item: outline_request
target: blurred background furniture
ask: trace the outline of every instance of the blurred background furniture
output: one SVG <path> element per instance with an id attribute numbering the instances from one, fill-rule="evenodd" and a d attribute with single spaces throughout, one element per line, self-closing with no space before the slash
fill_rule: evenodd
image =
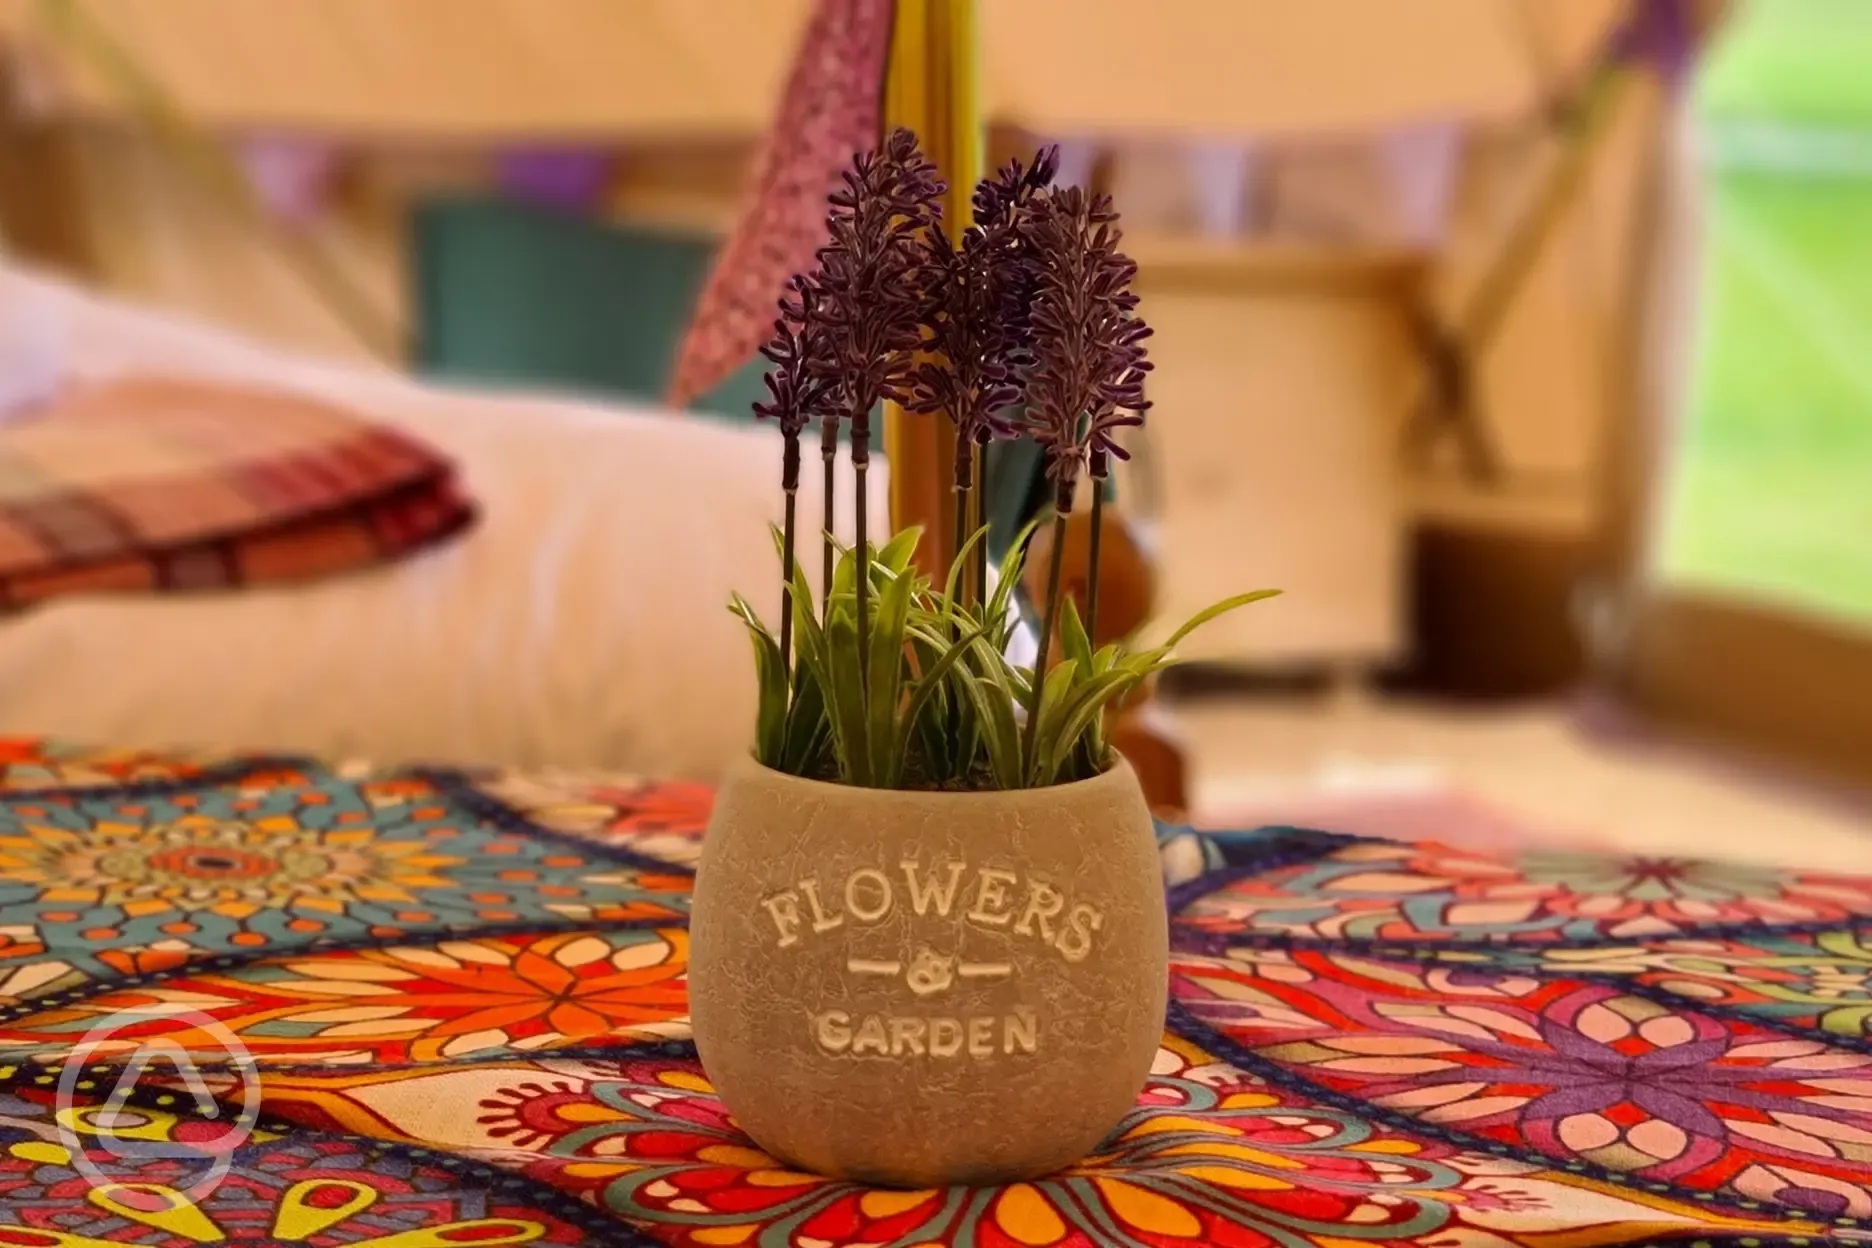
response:
<path id="1" fill-rule="evenodd" d="M 695 229 L 605 223 L 546 206 L 486 197 L 435 200 L 419 205 L 411 221 L 412 275 L 416 333 L 411 362 L 425 374 L 471 382 L 612 394 L 653 401 L 664 392 L 686 315 L 708 270 L 716 240 Z M 752 358 L 742 370 L 693 405 L 699 411 L 751 420 L 751 403 L 766 394 L 760 380 L 765 362 Z"/>
<path id="2" fill-rule="evenodd" d="M 1183 650 L 1190 658 L 1237 665 L 1370 667 L 1406 652 L 1406 520 L 1396 456 L 1398 422 L 1388 410 L 1407 389 L 1417 363 L 1398 308 L 1424 270 L 1423 257 L 1400 251 L 1295 244 L 1258 246 L 1144 237 L 1135 241 L 1142 314 L 1155 326 L 1151 396 L 1156 409 L 1144 462 L 1152 472 L 1153 548 L 1161 553 L 1157 619 L 1167 628 L 1248 585 L 1281 586 L 1284 592 L 1258 620 L 1250 613 L 1224 617 L 1191 638 Z"/>
<path id="3" fill-rule="evenodd" d="M 1042 139 L 1065 140 L 1079 174 L 1122 195 L 1144 269 L 1142 286 L 1175 364 L 1158 371 L 1157 482 L 1125 481 L 1128 500 L 1148 499 L 1165 615 L 1229 585 L 1283 583 L 1284 601 L 1205 640 L 1202 657 L 1242 668 L 1367 668 L 1411 656 L 1425 678 L 1466 692 L 1525 693 L 1560 688 L 1580 673 L 1563 583 L 1597 527 L 1630 173 L 1659 117 L 1642 91 L 1623 93 L 1593 145 L 1574 143 L 1570 110 L 1630 4 L 1615 0 L 1448 0 L 1430 16 L 1376 0 L 1306 5 L 1185 0 L 1160 15 L 1106 0 L 981 0 L 979 88 L 991 162 Z M 46 174 L 7 199 L 62 198 L 77 229 L 24 203 L 17 246 L 72 263 L 117 288 L 323 351 L 425 361 L 454 375 L 587 387 L 643 398 L 680 277 L 732 215 L 745 169 L 808 9 L 805 0 L 726 0 L 706 12 L 677 0 L 644 0 L 627 24 L 595 1 L 474 0 L 472 21 L 459 5 L 283 0 L 264 11 L 219 0 L 17 1 L 0 15 L 18 93 L 31 104 L 11 125 L 19 158 Z M 605 226 L 677 230 L 688 240 L 641 266 L 646 290 L 581 297 L 607 283 L 535 279 L 529 304 L 554 334 L 500 333 L 476 291 L 523 276 L 486 271 L 463 236 L 515 215 L 513 203 L 583 211 L 586 221 L 501 226 L 546 260 L 591 246 L 631 257 L 631 241 L 597 242 Z M 1400 453 L 1427 384 L 1424 326 L 1452 327 L 1509 248 L 1519 273 L 1455 417 L 1430 421 L 1486 447 L 1491 480 L 1473 481 L 1442 441 L 1428 458 Z M 233 214 L 163 133 L 177 118 L 233 158 L 263 212 Z M 1450 596 L 1480 595 L 1530 626 L 1489 640 Z M 1580 191 L 1537 213 L 1556 166 L 1584 154 Z M 618 318 L 615 351 L 597 346 L 589 313 Z M 1554 573 L 1526 585 L 1499 572 L 1531 561 Z M 1529 216 L 1540 218 L 1539 247 L 1513 246 Z M 1492 672 L 1474 672 L 1464 656 L 1504 651 Z"/>
<path id="4" fill-rule="evenodd" d="M 1160 616 L 1238 583 L 1285 583 L 1289 596 L 1200 655 L 1245 671 L 1402 669 L 1412 688 L 1467 697 L 1553 697 L 1596 671 L 1649 705 L 1680 704 L 1692 722 L 1748 718 L 1684 699 L 1712 681 L 1660 675 L 1674 660 L 1729 667 L 1748 647 L 1655 628 L 1688 594 L 1612 592 L 1654 566 L 1632 548 L 1669 431 L 1631 393 L 1647 254 L 1680 247 L 1648 184 L 1670 119 L 1669 74 L 1621 52 L 1660 13 L 1704 29 L 1723 6 L 1713 0 L 1449 0 L 1428 13 L 1376 0 L 1335 0 L 1307 6 L 1182 0 L 1159 15 L 1105 0 L 981 0 L 979 86 L 990 162 L 1048 139 L 1065 143 L 1071 176 L 1117 192 L 1131 220 L 1149 315 L 1164 324 L 1155 439 L 1121 484 L 1124 505 L 1152 559 Z M 504 383 L 652 396 L 662 377 L 657 352 L 734 209 L 808 0 L 641 0 L 625 24 L 605 2 L 281 0 L 264 8 L 221 0 L 10 0 L 0 10 L 9 111 L 0 130 L 0 221 L 14 255 L 63 267 L 122 295 L 197 314 L 309 352 Z M 537 280 L 538 340 L 478 316 L 488 282 L 511 290 L 526 276 L 477 251 L 483 230 L 583 273 L 587 245 L 631 282 Z M 1859 651 L 1855 628 L 1774 605 L 1756 611 L 1829 672 Z M 733 415 L 745 395 L 732 385 L 702 403 Z M 1801 716 L 1779 713 L 1766 732 L 1799 735 Z M 1028 502 L 1016 481 L 997 493 L 1017 512 Z M 1802 13 L 1833 23 L 1825 0 L 1802 1 Z M 613 318 L 623 328 L 611 343 L 590 331 Z"/>

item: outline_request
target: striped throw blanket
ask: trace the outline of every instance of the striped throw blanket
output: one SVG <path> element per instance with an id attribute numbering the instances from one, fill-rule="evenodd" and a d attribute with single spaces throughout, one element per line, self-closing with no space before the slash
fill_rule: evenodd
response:
<path id="1" fill-rule="evenodd" d="M 137 378 L 69 392 L 19 424 L 0 429 L 0 606 L 21 606 L 65 593 L 132 590 L 180 591 L 293 581 L 357 569 L 437 543 L 470 525 L 475 514 L 448 460 L 413 439 L 341 409 L 297 396 L 184 380 Z"/>

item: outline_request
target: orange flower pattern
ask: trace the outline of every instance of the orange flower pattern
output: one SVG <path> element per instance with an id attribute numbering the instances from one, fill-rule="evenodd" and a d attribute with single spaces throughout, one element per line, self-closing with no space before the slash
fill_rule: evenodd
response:
<path id="1" fill-rule="evenodd" d="M 1291 831 L 1166 836 L 1174 935 L 1172 1007 L 1157 1063 L 1137 1107 L 1093 1155 L 1060 1174 L 997 1189 L 889 1192 L 797 1172 L 757 1149 L 717 1100 L 688 1040 L 686 899 L 711 797 L 704 789 L 617 778 L 332 768 L 295 760 L 155 757 L 15 740 L 0 755 L 0 1248 L 280 1241 L 325 1247 L 528 1242 L 764 1248 L 955 1245 L 977 1248 L 1587 1248 L 1674 1243 L 1780 1248 L 1872 1242 L 1872 880 L 1552 854 L 1521 858 Z M 237 1101 L 257 1096 L 261 1125 L 226 1185 L 196 1199 L 175 1157 L 115 1158 L 132 1187 L 96 1191 L 53 1124 L 72 1048 L 108 1020 L 78 1098 L 153 1043 L 191 1058 L 217 1115 L 156 1083 L 110 1113 L 149 1140 L 205 1139 Z M 228 1034 L 254 1058 L 256 1082 L 227 1067 Z M 79 1104 L 62 1121 L 95 1121 Z"/>
<path id="2" fill-rule="evenodd" d="M 271 1065 L 397 1065 L 595 1045 L 688 1038 L 685 980 L 688 932 L 680 927 L 451 939 L 424 946 L 394 946 L 258 960 L 216 971 L 183 971 L 150 986 L 101 991 L 61 1008 L 43 1009 L 0 1031 L 0 1060 L 55 1060 L 101 1021 L 135 1013 L 150 1016 L 147 1024 L 118 1028 L 96 1053 L 133 1052 L 155 1035 L 188 1053 L 199 1066 L 226 1060 L 226 1035 L 233 1034 L 255 1061 Z M 213 1033 L 167 1020 L 185 1011 L 218 1027 Z"/>

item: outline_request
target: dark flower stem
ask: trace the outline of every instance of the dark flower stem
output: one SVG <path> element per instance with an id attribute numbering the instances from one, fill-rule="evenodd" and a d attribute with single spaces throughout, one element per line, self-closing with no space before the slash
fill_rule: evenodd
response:
<path id="1" fill-rule="evenodd" d="M 975 495 L 974 528 L 979 529 L 988 523 L 987 506 L 988 467 L 991 442 L 981 440 L 977 445 L 975 457 L 975 473 L 977 484 Z M 989 600 L 987 578 L 989 558 L 988 543 L 985 537 L 974 553 L 974 602 L 985 605 Z"/>
<path id="2" fill-rule="evenodd" d="M 1105 479 L 1095 473 L 1093 477 L 1093 491 L 1090 514 L 1089 564 L 1087 587 L 1085 629 L 1093 651 L 1098 649 L 1098 625 L 1102 526 Z"/>
<path id="3" fill-rule="evenodd" d="M 1085 632 L 1095 653 L 1098 648 L 1098 631 L 1097 627 L 1101 578 L 1101 557 L 1103 514 L 1110 470 L 1110 453 L 1104 447 L 1095 445 L 1089 453 L 1089 473 L 1092 483 L 1092 499 L 1090 517 L 1089 563 L 1085 618 Z"/>
<path id="4" fill-rule="evenodd" d="M 792 643 L 794 628 L 794 583 L 797 572 L 797 496 L 801 471 L 801 434 L 824 396 L 825 384 L 813 376 L 814 359 L 824 351 L 824 338 L 818 315 L 818 292 L 810 279 L 802 276 L 788 281 L 788 294 L 781 299 L 772 337 L 759 351 L 774 366 L 762 377 L 769 397 L 752 405 L 757 418 L 776 420 L 783 434 L 782 488 L 784 500 L 784 520 L 782 532 L 782 613 L 780 626 L 779 657 L 789 708 L 793 697 Z"/>
<path id="5" fill-rule="evenodd" d="M 836 458 L 838 422 L 835 417 L 826 419 L 822 425 L 823 505 L 822 550 L 821 623 L 829 612 L 829 603 L 835 571 L 835 551 L 833 534 L 835 530 Z"/>
<path id="6" fill-rule="evenodd" d="M 958 438 L 956 442 L 956 469 L 954 487 L 954 514 L 953 519 L 954 541 L 953 550 L 959 554 L 970 536 L 972 519 L 976 511 L 976 495 L 974 487 L 974 460 L 972 444 L 966 439 Z M 965 568 L 958 591 L 965 606 L 973 587 L 969 568 Z"/>
<path id="7" fill-rule="evenodd" d="M 852 412 L 852 452 L 855 480 L 855 535 L 858 560 L 856 586 L 857 642 L 860 688 L 869 691 L 869 585 L 870 553 L 867 538 L 867 484 L 870 431 L 870 415 L 868 410 Z"/>
<path id="8" fill-rule="evenodd" d="M 783 547 L 784 580 L 779 642 L 782 669 L 786 676 L 790 703 L 792 682 L 791 648 L 794 610 L 793 585 L 796 566 L 796 515 L 797 493 L 796 489 L 787 489 L 784 494 Z"/>
<path id="9" fill-rule="evenodd" d="M 791 659 L 794 602 L 793 589 L 797 565 L 797 535 L 796 530 L 797 494 L 801 458 L 799 421 L 795 417 L 784 426 L 783 485 L 784 504 L 782 537 L 783 559 L 783 596 L 780 626 L 780 655 L 790 708 L 793 692 L 793 669 Z"/>
<path id="10" fill-rule="evenodd" d="M 1042 630 L 1039 638 L 1022 752 L 1024 776 L 1032 777 L 1036 765 L 1037 737 L 1043 695 L 1050 656 L 1052 636 L 1057 624 L 1063 556 L 1070 503 L 1067 507 L 1057 510 L 1054 522 L 1052 547 L 1050 552 Z"/>
<path id="11" fill-rule="evenodd" d="M 815 286 L 832 350 L 818 365 L 819 376 L 834 382 L 850 424 L 855 506 L 855 601 L 859 684 L 869 695 L 871 552 L 868 536 L 868 469 L 872 410 L 881 399 L 902 401 L 909 397 L 916 354 L 923 342 L 928 280 L 923 237 L 937 226 L 945 185 L 909 130 L 898 127 L 876 151 L 857 155 L 828 200 L 827 243 L 821 248 Z"/>
<path id="12" fill-rule="evenodd" d="M 1091 197 L 1071 186 L 1037 200 L 1029 224 L 1031 239 L 1042 260 L 1029 317 L 1034 335 L 1034 365 L 1027 380 L 1028 432 L 1043 450 L 1059 496 L 1055 557 L 1064 543 L 1064 514 L 1071 511 L 1074 483 L 1083 465 L 1093 491 L 1084 625 L 1095 646 L 1098 624 L 1104 493 L 1112 460 L 1128 457 L 1114 436 L 1119 429 L 1141 425 L 1148 404 L 1142 382 L 1150 367 L 1143 344 L 1151 329 L 1134 315 L 1138 297 L 1129 289 L 1137 265 L 1117 250 L 1116 214 L 1106 196 Z M 1050 588 L 1046 609 L 1048 634 L 1040 640 L 1044 656 L 1058 605 Z"/>

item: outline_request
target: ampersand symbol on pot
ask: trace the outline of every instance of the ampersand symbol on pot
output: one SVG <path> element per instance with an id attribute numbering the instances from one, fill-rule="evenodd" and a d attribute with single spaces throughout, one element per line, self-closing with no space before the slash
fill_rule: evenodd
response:
<path id="1" fill-rule="evenodd" d="M 927 996 L 947 990 L 953 983 L 955 960 L 952 956 L 939 955 L 926 946 L 918 948 L 911 960 L 905 976 L 906 985 L 918 996 Z"/>

